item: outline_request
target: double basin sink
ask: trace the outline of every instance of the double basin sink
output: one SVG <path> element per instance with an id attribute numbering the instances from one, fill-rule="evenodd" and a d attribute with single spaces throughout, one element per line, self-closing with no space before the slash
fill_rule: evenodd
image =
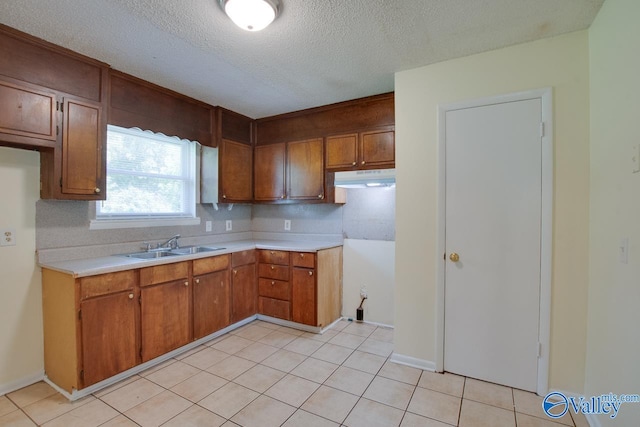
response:
<path id="1" fill-rule="evenodd" d="M 165 248 L 159 249 L 154 249 L 147 251 L 122 254 L 121 256 L 140 259 L 152 259 L 175 256 L 186 255 L 217 251 L 225 249 L 224 247 L 202 246 L 187 246 L 174 249 Z"/>

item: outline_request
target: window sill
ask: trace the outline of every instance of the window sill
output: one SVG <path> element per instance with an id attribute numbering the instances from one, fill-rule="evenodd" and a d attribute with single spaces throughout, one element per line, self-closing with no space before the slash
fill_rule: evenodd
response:
<path id="1" fill-rule="evenodd" d="M 117 229 L 130 228 L 144 228 L 151 227 L 174 226 L 197 225 L 201 224 L 201 221 L 199 217 L 193 218 L 179 218 L 139 219 L 121 220 L 113 219 L 95 219 L 90 221 L 89 229 L 92 230 Z"/>

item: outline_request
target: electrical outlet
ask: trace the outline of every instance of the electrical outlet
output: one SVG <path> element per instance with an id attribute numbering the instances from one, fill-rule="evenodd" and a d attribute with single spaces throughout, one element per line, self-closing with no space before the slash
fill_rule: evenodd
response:
<path id="1" fill-rule="evenodd" d="M 206 221 L 205 224 L 206 232 L 211 232 L 212 230 L 212 221 Z"/>
<path id="2" fill-rule="evenodd" d="M 232 231 L 232 220 L 226 220 L 226 231 Z"/>
<path id="3" fill-rule="evenodd" d="M 0 242 L 0 246 L 12 246 L 16 245 L 16 235 L 15 230 L 11 229 L 3 229 L 5 230 L 1 230 Z"/>
<path id="4" fill-rule="evenodd" d="M 284 230 L 286 231 L 290 231 L 291 229 L 291 220 L 284 220 Z"/>

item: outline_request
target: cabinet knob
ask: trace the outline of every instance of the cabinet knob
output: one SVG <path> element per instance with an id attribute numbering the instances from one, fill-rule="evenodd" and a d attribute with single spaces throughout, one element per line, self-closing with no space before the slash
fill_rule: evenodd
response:
<path id="1" fill-rule="evenodd" d="M 300 253 L 300 257 L 303 258 L 304 258 L 304 253 Z"/>
<path id="2" fill-rule="evenodd" d="M 274 252 L 275 251 L 270 251 L 270 255 L 271 253 L 273 256 Z"/>
<path id="3" fill-rule="evenodd" d="M 313 271 L 310 271 L 308 272 L 309 276 L 313 276 Z"/>
<path id="4" fill-rule="evenodd" d="M 285 197 L 284 193 L 282 196 L 281 194 L 281 199 L 284 199 Z"/>
<path id="5" fill-rule="evenodd" d="M 236 275 L 237 274 L 237 270 L 233 270 L 233 274 Z"/>
<path id="6" fill-rule="evenodd" d="M 101 189 L 96 187 L 94 190 L 95 193 L 98 194 L 101 192 Z"/>
<path id="7" fill-rule="evenodd" d="M 355 166 L 356 164 L 355 160 L 353 163 L 352 161 L 352 166 Z"/>
<path id="8" fill-rule="evenodd" d="M 271 269 L 272 270 L 276 269 L 275 268 L 272 264 Z"/>
<path id="9" fill-rule="evenodd" d="M 134 294 L 132 293 L 129 294 L 129 299 L 133 299 L 134 298 Z"/>
<path id="10" fill-rule="evenodd" d="M 365 165 L 366 162 L 364 160 L 360 163 L 363 165 Z"/>
<path id="11" fill-rule="evenodd" d="M 187 281 L 186 282 L 185 280 L 184 285 L 186 288 L 189 284 L 189 282 Z"/>
<path id="12" fill-rule="evenodd" d="M 271 281 L 271 285 L 275 285 L 275 282 L 273 281 Z"/>
<path id="13" fill-rule="evenodd" d="M 319 194 L 318 197 L 320 199 L 324 198 L 323 197 L 323 194 Z"/>
<path id="14" fill-rule="evenodd" d="M 200 279 L 195 279 L 195 283 L 198 284 L 200 283 Z"/>

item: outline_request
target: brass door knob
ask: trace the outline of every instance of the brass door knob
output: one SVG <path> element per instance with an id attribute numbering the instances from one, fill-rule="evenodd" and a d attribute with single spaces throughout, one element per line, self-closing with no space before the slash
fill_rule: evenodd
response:
<path id="1" fill-rule="evenodd" d="M 450 254 L 449 259 L 453 262 L 458 262 L 460 258 L 458 254 L 454 252 Z"/>

